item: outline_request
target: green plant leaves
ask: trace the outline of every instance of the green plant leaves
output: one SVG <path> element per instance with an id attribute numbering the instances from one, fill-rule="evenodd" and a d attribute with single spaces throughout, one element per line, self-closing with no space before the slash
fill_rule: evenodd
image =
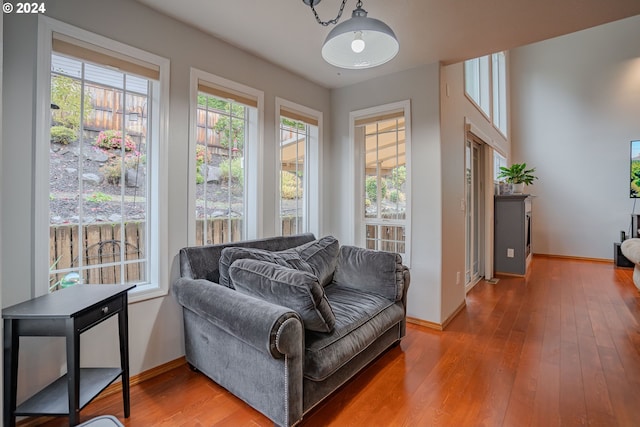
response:
<path id="1" fill-rule="evenodd" d="M 523 183 L 527 185 L 531 185 L 535 179 L 538 179 L 538 177 L 534 175 L 536 169 L 534 168 L 527 169 L 526 163 L 522 163 L 520 164 L 516 163 L 508 167 L 500 167 L 500 173 L 497 178 L 499 179 L 504 178 L 506 182 L 516 184 Z"/>

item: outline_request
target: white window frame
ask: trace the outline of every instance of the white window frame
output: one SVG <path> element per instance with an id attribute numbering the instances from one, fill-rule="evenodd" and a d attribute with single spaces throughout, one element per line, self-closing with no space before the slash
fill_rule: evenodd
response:
<path id="1" fill-rule="evenodd" d="M 493 154 L 493 170 L 492 177 L 494 183 L 498 183 L 499 179 L 497 178 L 500 173 L 500 167 L 507 167 L 507 160 L 505 156 L 504 156 L 498 151 L 494 147 Z"/>
<path id="2" fill-rule="evenodd" d="M 323 113 L 313 109 L 276 96 L 275 108 L 276 114 L 276 140 L 279 148 L 275 150 L 276 180 L 276 198 L 275 202 L 276 210 L 276 231 L 277 235 L 282 235 L 280 192 L 281 186 L 280 179 L 281 155 L 279 143 L 280 139 L 280 121 L 282 108 L 298 112 L 303 115 L 318 120 L 317 137 L 305 142 L 305 175 L 303 191 L 304 197 L 304 211 L 305 231 L 313 234 L 317 237 L 321 236 L 322 212 L 321 206 L 322 194 L 322 182 L 321 177 L 322 163 L 323 129 Z"/>
<path id="3" fill-rule="evenodd" d="M 469 100 L 506 140 L 508 134 L 508 87 L 507 76 L 508 72 L 507 65 L 507 51 L 503 51 L 464 61 L 464 93 Z M 468 83 L 473 82 L 472 88 Z"/>
<path id="4" fill-rule="evenodd" d="M 370 117 L 382 115 L 386 113 L 402 111 L 404 116 L 405 124 L 405 151 L 407 175 L 406 180 L 406 217 L 404 221 L 405 233 L 405 252 L 403 256 L 403 264 L 411 266 L 411 237 L 412 189 L 411 178 L 412 174 L 411 163 L 411 109 L 410 100 L 406 100 L 349 112 L 350 150 L 349 155 L 352 161 L 354 173 L 353 177 L 352 194 L 351 217 L 354 218 L 352 234 L 354 245 L 366 248 L 366 224 L 364 215 L 365 185 L 365 150 L 357 144 L 355 135 L 356 127 L 356 121 Z"/>
<path id="5" fill-rule="evenodd" d="M 37 107 L 36 112 L 36 142 L 34 179 L 35 183 L 34 220 L 34 266 L 35 292 L 36 296 L 43 295 L 49 292 L 49 172 L 50 109 L 51 85 L 51 61 L 53 32 L 59 33 L 158 66 L 160 72 L 158 97 L 152 100 L 158 113 L 158 120 L 153 131 L 158 137 L 152 146 L 152 154 L 149 159 L 151 188 L 149 206 L 150 252 L 148 258 L 150 275 L 146 284 L 138 285 L 130 292 L 129 303 L 167 295 L 169 287 L 168 224 L 168 205 L 167 201 L 168 179 L 168 147 L 169 81 L 170 61 L 165 58 L 108 38 L 73 26 L 43 15 L 38 15 L 38 66 L 36 88 Z"/>
<path id="6" fill-rule="evenodd" d="M 508 130 L 507 86 L 507 81 L 506 52 L 499 52 L 491 55 L 492 93 L 492 122 L 496 129 L 506 138 Z"/>
<path id="7" fill-rule="evenodd" d="M 250 99 L 256 99 L 257 103 L 256 114 L 250 114 L 249 123 L 255 124 L 257 130 L 256 135 L 250 134 L 245 149 L 245 164 L 244 177 L 245 181 L 244 204 L 243 239 L 255 239 L 262 236 L 263 190 L 262 176 L 263 172 L 262 160 L 263 154 L 264 92 L 193 67 L 192 66 L 190 73 L 189 140 L 188 151 L 189 155 L 188 192 L 188 245 L 194 245 L 196 240 L 196 220 L 195 215 L 196 193 L 196 165 L 197 125 L 197 111 L 198 81 L 205 81 L 226 89 L 234 93 L 246 94 Z"/>
<path id="8" fill-rule="evenodd" d="M 490 55 L 484 56 L 468 60 L 464 62 L 464 91 L 466 96 L 480 111 L 485 116 L 490 119 L 492 110 L 491 105 L 491 66 Z M 474 83 L 473 91 L 471 91 L 467 84 L 471 79 Z"/>

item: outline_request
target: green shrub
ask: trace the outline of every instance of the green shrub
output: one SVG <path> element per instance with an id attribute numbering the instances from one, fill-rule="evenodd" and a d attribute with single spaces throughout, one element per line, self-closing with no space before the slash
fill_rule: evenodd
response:
<path id="1" fill-rule="evenodd" d="M 196 145 L 196 184 L 201 184 L 205 182 L 205 178 L 202 172 L 206 169 L 202 166 L 204 166 L 205 162 L 209 162 L 210 156 L 208 155 L 206 147 L 202 145 Z"/>
<path id="2" fill-rule="evenodd" d="M 114 156 L 111 161 L 100 168 L 100 170 L 107 182 L 114 185 L 120 184 L 122 173 L 122 161 L 120 156 Z M 146 155 L 136 156 L 133 155 L 125 157 L 125 169 L 137 169 L 141 165 L 145 164 L 146 160 Z"/>
<path id="3" fill-rule="evenodd" d="M 107 202 L 112 200 L 111 196 L 101 192 L 95 192 L 88 196 L 86 200 L 93 203 Z"/>
<path id="4" fill-rule="evenodd" d="M 233 158 L 230 163 L 228 159 L 222 161 L 219 166 L 221 174 L 221 182 L 227 182 L 231 176 L 231 181 L 241 186 L 245 185 L 244 184 L 244 174 L 242 164 L 242 158 Z"/>
<path id="5" fill-rule="evenodd" d="M 392 175 L 391 179 L 395 186 L 399 187 L 403 185 L 406 181 L 406 166 L 401 166 L 394 168 L 392 171 Z"/>
<path id="6" fill-rule="evenodd" d="M 66 127 L 76 130 L 80 129 L 81 121 L 81 109 L 85 117 L 89 117 L 93 109 L 91 96 L 90 92 L 83 92 L 82 87 L 79 80 L 65 76 L 58 75 L 51 78 L 51 103 L 58 106 L 59 110 L 52 110 L 52 118 L 55 123 L 64 125 Z"/>
<path id="7" fill-rule="evenodd" d="M 100 168 L 100 170 L 104 176 L 105 180 L 109 183 L 115 185 L 119 185 L 122 173 L 121 170 L 121 163 L 118 159 L 118 161 L 112 161 L 106 164 Z"/>
<path id="8" fill-rule="evenodd" d="M 367 198 L 373 202 L 377 201 L 377 179 L 374 175 L 366 178 L 366 190 Z M 381 180 L 382 185 L 381 186 L 381 198 L 384 199 L 387 193 L 387 185 L 385 181 Z"/>
<path id="9" fill-rule="evenodd" d="M 303 192 L 302 184 L 300 179 L 293 173 L 285 171 L 281 171 L 281 198 L 286 199 L 297 199 L 302 198 Z"/>
<path id="10" fill-rule="evenodd" d="M 393 203 L 401 202 L 405 201 L 405 194 L 396 189 L 390 191 L 389 196 L 389 200 Z"/>
<path id="11" fill-rule="evenodd" d="M 76 140 L 77 136 L 76 131 L 67 127 L 61 126 L 53 126 L 50 130 L 50 136 L 51 142 L 67 145 L 72 142 Z"/>

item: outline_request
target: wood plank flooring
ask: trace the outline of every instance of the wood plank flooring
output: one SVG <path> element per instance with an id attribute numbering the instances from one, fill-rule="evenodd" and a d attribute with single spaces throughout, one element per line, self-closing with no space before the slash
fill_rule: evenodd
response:
<path id="1" fill-rule="evenodd" d="M 467 306 L 442 333 L 411 324 L 401 346 L 392 348 L 305 418 L 300 426 L 517 426 L 640 426 L 640 294 L 632 283 L 632 269 L 617 269 L 608 263 L 540 257 L 535 257 L 528 278 L 502 277 L 496 285 L 481 282 L 467 295 Z M 131 389 L 131 418 L 124 419 L 120 394 L 94 401 L 81 412 L 82 421 L 101 414 L 114 414 L 130 427 L 169 426 L 272 426 L 269 420 L 202 375 L 183 366 L 136 386 Z M 43 424 L 47 426 L 66 426 L 67 418 L 61 417 Z"/>

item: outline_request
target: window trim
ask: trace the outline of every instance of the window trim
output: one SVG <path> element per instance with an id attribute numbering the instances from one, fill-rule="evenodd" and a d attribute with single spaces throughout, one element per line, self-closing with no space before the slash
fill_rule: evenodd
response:
<path id="1" fill-rule="evenodd" d="M 507 51 L 502 51 L 491 54 L 490 68 L 491 80 L 491 99 L 492 107 L 491 105 L 492 113 L 491 122 L 495 129 L 506 139 L 509 129 L 509 121 L 508 94 L 509 90 L 508 83 Z M 504 129 L 501 128 L 498 122 L 499 118 L 496 118 L 496 107 L 500 107 L 500 100 L 495 100 L 496 87 L 495 89 L 496 81 L 496 72 L 494 69 L 494 59 L 499 54 L 503 54 L 503 61 L 504 69 L 498 71 L 498 78 L 502 77 L 504 85 L 504 93 L 505 101 L 503 106 L 504 108 Z M 499 97 L 501 96 L 500 86 L 497 90 Z"/>
<path id="2" fill-rule="evenodd" d="M 275 105 L 275 127 L 277 148 L 275 151 L 276 180 L 275 205 L 276 212 L 275 217 L 276 234 L 281 235 L 282 231 L 282 227 L 280 217 L 281 212 L 280 199 L 280 161 L 280 124 L 281 112 L 285 110 L 298 113 L 301 115 L 317 121 L 318 135 L 317 144 L 309 144 L 305 162 L 307 164 L 309 179 L 307 183 L 308 188 L 316 188 L 315 192 L 309 191 L 308 197 L 305 198 L 306 210 L 308 218 L 305 219 L 308 227 L 307 231 L 312 233 L 317 237 L 321 236 L 322 212 L 322 206 L 321 202 L 323 189 L 321 176 L 323 152 L 323 114 L 322 112 L 276 96 Z"/>
<path id="3" fill-rule="evenodd" d="M 465 96 L 486 119 L 490 122 L 492 121 L 491 117 L 492 111 L 492 82 L 491 55 L 483 55 L 485 56 L 470 59 L 463 62 L 463 91 Z M 482 93 L 482 74 L 480 60 L 483 58 L 487 58 L 487 83 L 488 111 L 484 110 L 481 105 L 482 99 L 476 101 L 467 89 L 467 62 L 473 61 L 477 60 L 479 62 L 478 67 L 478 81 L 480 96 Z"/>
<path id="4" fill-rule="evenodd" d="M 263 225 L 261 221 L 263 217 L 263 168 L 262 164 L 264 137 L 264 92 L 193 67 L 191 67 L 190 72 L 188 163 L 188 198 L 187 209 L 188 227 L 187 225 L 188 244 L 195 245 L 196 233 L 196 221 L 194 208 L 196 201 L 196 162 L 195 157 L 197 141 L 197 100 L 199 89 L 199 81 L 204 81 L 221 91 L 225 91 L 257 101 L 257 135 L 254 143 L 250 143 L 246 149 L 247 155 L 247 162 L 245 170 L 245 186 L 246 235 L 244 239 L 254 239 L 262 236 Z"/>
<path id="5" fill-rule="evenodd" d="M 152 172 L 153 181 L 158 189 L 150 195 L 152 206 L 157 206 L 150 219 L 152 229 L 157 239 L 156 252 L 149 255 L 149 262 L 152 263 L 149 284 L 135 287 L 130 293 L 129 302 L 132 303 L 167 295 L 169 287 L 168 229 L 167 225 L 168 213 L 167 191 L 168 187 L 168 145 L 170 60 L 137 48 L 65 23 L 43 15 L 38 15 L 38 29 L 36 99 L 44 102 L 37 102 L 35 116 L 34 187 L 33 243 L 32 264 L 34 268 L 34 283 L 32 283 L 32 295 L 39 296 L 48 293 L 48 263 L 40 262 L 49 258 L 49 150 L 43 148 L 49 145 L 51 113 L 49 106 L 51 93 L 51 60 L 53 32 L 58 33 L 136 58 L 158 66 L 160 71 L 158 116 L 157 131 L 158 135 L 157 158 L 151 159 L 156 165 Z"/>
<path id="6" fill-rule="evenodd" d="M 364 150 L 357 144 L 355 136 L 356 121 L 393 112 L 403 111 L 405 122 L 405 163 L 407 170 L 406 186 L 407 190 L 405 194 L 407 198 L 405 226 L 405 253 L 403 257 L 403 264 L 411 266 L 411 250 L 412 198 L 411 137 L 412 132 L 411 121 L 411 100 L 405 100 L 359 110 L 351 111 L 349 115 L 349 155 L 354 172 L 352 176 L 351 195 L 353 202 L 349 207 L 349 214 L 355 220 L 348 225 L 353 228 L 348 232 L 353 238 L 353 244 L 362 247 L 366 247 L 366 235 L 365 231 L 366 223 L 364 218 L 363 201 L 365 196 L 364 167 Z"/>
<path id="7" fill-rule="evenodd" d="M 508 139 L 510 110 L 509 112 L 509 90 L 508 77 L 509 73 L 508 66 L 508 51 L 501 51 L 479 57 L 470 59 L 463 62 L 463 91 L 464 95 L 467 99 L 481 114 L 504 139 Z M 483 58 L 487 58 L 487 73 L 488 95 L 489 103 L 488 107 L 489 111 L 485 111 L 472 96 L 467 89 L 467 63 L 476 60 L 480 61 Z M 495 84 L 494 57 L 502 53 L 504 57 L 504 68 L 503 72 L 505 104 L 504 109 L 505 117 L 504 130 L 500 128 L 496 118 L 495 110 L 498 100 L 495 99 Z M 479 80 L 481 76 L 479 72 L 478 76 Z"/>

